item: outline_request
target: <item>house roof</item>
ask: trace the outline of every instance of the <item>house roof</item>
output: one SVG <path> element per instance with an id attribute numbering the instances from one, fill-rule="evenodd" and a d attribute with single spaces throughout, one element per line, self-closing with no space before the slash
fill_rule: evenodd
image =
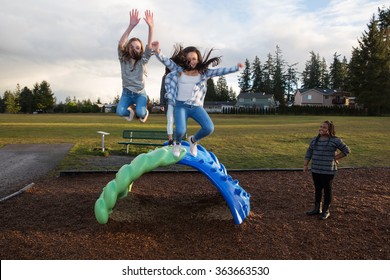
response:
<path id="1" fill-rule="evenodd" d="M 271 94 L 259 93 L 243 92 L 244 93 L 240 93 L 237 97 L 237 99 L 240 98 L 250 98 L 263 99 L 267 99 L 273 97 L 273 95 Z"/>
<path id="2" fill-rule="evenodd" d="M 314 90 L 320 93 L 321 94 L 325 95 L 329 95 L 333 94 L 337 92 L 338 91 L 334 89 L 320 88 L 311 88 L 309 89 L 299 89 L 298 91 L 302 94 L 308 91 Z"/>
<path id="3" fill-rule="evenodd" d="M 350 92 L 343 91 L 339 91 L 335 89 L 319 88 L 313 88 L 307 89 L 301 88 L 303 89 L 298 89 L 297 92 L 299 92 L 302 94 L 303 94 L 308 91 L 314 90 L 318 92 L 323 95 L 338 95 L 349 96 L 350 94 Z"/>

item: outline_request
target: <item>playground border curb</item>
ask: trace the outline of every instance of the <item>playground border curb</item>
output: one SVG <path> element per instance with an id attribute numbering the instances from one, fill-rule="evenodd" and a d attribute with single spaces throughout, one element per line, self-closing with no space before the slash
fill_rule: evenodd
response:
<path id="1" fill-rule="evenodd" d="M 0 197 L 0 202 L 2 202 L 18 195 L 24 192 L 29 189 L 35 185 L 35 182 L 34 184 L 33 182 L 29 184 L 24 187 L 18 191 L 11 194 L 5 197 L 1 198 Z"/>
<path id="2" fill-rule="evenodd" d="M 79 175 L 96 174 L 114 174 L 118 172 L 118 170 L 62 170 L 64 171 L 60 171 L 60 177 L 71 176 Z M 302 171 L 302 169 L 295 168 L 289 169 L 268 169 L 264 168 L 266 169 L 231 169 L 227 171 L 230 172 L 244 172 L 263 171 Z M 197 170 L 154 170 L 149 172 L 147 173 L 201 173 Z"/>
<path id="3" fill-rule="evenodd" d="M 95 174 L 116 174 L 119 170 L 63 170 L 59 172 L 59 177 L 74 176 L 80 175 Z M 258 172 L 281 171 L 285 172 L 292 171 L 303 171 L 303 168 L 256 168 L 252 169 L 227 169 L 228 172 L 236 172 L 234 173 L 241 172 Z M 170 170 L 154 170 L 148 173 L 201 173 L 197 170 Z M 386 167 L 341 167 L 337 170 L 350 169 L 375 169 L 380 168 L 390 169 L 390 166 Z"/>

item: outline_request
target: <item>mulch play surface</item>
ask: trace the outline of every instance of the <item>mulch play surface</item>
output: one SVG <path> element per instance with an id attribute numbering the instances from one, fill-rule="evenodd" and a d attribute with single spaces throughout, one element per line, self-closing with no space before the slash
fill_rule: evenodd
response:
<path id="1" fill-rule="evenodd" d="M 333 260 L 390 260 L 390 168 L 340 169 L 334 181 L 334 195 L 330 218 L 326 221 L 304 215 L 306 211 L 312 209 L 314 190 L 310 174 L 299 171 L 262 171 L 228 172 L 251 196 L 251 213 L 241 225 L 235 225 L 229 209 L 219 192 L 202 174 L 195 172 L 154 172 L 145 174 L 134 183 L 132 190 L 125 198 L 118 200 L 107 224 L 101 226 L 94 217 L 94 205 L 104 186 L 114 178 L 114 174 L 89 174 L 42 179 L 25 192 L 0 203 L 0 256 L 1 260 L 18 259 L 57 259 L 64 260 L 77 259 L 104 260 L 135 259 L 234 259 L 305 260 L 310 259 Z"/>

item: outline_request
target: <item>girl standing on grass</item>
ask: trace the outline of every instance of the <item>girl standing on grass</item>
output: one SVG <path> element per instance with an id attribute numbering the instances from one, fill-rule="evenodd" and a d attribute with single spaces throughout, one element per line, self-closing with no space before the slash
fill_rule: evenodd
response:
<path id="1" fill-rule="evenodd" d="M 220 57 L 209 58 L 212 51 L 211 49 L 203 59 L 200 52 L 197 48 L 192 46 L 184 48 L 180 45 L 176 45 L 174 53 L 171 59 L 164 56 L 161 52 L 159 42 L 153 42 L 152 47 L 155 52 L 158 59 L 171 71 L 165 78 L 165 86 L 166 92 L 165 96 L 174 107 L 174 121 L 176 125 L 176 131 L 175 144 L 173 150 L 174 157 L 180 157 L 181 142 L 186 133 L 188 117 L 193 119 L 202 127 L 194 135 L 187 137 L 190 144 L 190 152 L 195 158 L 197 155 L 197 142 L 209 135 L 214 131 L 214 125 L 211 119 L 203 107 L 204 100 L 207 89 L 207 80 L 210 78 L 227 74 L 239 71 L 244 66 L 241 62 L 235 66 L 228 68 L 209 69 L 209 66 L 217 66 L 221 61 Z"/>
<path id="2" fill-rule="evenodd" d="M 118 45 L 118 53 L 121 69 L 122 85 L 123 89 L 121 97 L 116 110 L 117 115 L 122 116 L 128 116 L 125 118 L 129 121 L 133 120 L 134 116 L 137 116 L 142 123 L 145 123 L 148 117 L 149 113 L 147 109 L 147 103 L 148 97 L 145 90 L 145 83 L 144 76 L 146 72 L 146 65 L 152 55 L 151 45 L 153 34 L 154 23 L 153 18 L 153 14 L 148 9 L 145 13 L 145 21 L 149 27 L 148 42 L 145 50 L 140 39 L 135 37 L 128 39 L 131 32 L 139 22 L 138 11 L 133 9 L 130 13 L 130 23 L 120 39 Z"/>
<path id="3" fill-rule="evenodd" d="M 332 200 L 332 182 L 337 170 L 337 165 L 340 159 L 346 156 L 350 153 L 349 147 L 339 138 L 336 135 L 334 124 L 330 121 L 324 121 L 320 126 L 318 135 L 312 139 L 306 152 L 304 163 L 304 171 L 308 171 L 308 165 L 311 159 L 311 171 L 315 189 L 315 205 L 314 209 L 306 213 L 308 215 L 317 215 L 321 214 L 321 219 L 324 220 L 330 216 L 329 208 Z M 324 201 L 322 209 L 321 208 L 322 192 L 324 189 Z M 341 151 L 337 153 L 338 150 Z"/>

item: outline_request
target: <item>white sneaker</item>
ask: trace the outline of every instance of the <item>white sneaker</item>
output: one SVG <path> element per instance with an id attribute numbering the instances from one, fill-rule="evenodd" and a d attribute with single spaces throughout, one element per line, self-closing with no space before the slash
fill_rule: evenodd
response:
<path id="1" fill-rule="evenodd" d="M 139 118 L 139 121 L 143 123 L 145 123 L 147 121 L 149 114 L 149 112 L 146 108 L 146 114 L 144 118 Z"/>
<path id="2" fill-rule="evenodd" d="M 130 113 L 129 116 L 130 117 L 126 117 L 124 118 L 128 121 L 132 121 L 135 115 L 135 113 L 132 107 L 130 106 L 126 109 L 128 109 Z"/>
<path id="3" fill-rule="evenodd" d="M 190 152 L 195 158 L 197 155 L 197 145 L 196 141 L 194 144 L 192 140 L 193 138 L 193 136 L 189 136 L 188 139 L 189 144 L 190 142 Z"/>
<path id="4" fill-rule="evenodd" d="M 181 148 L 181 144 L 179 143 L 175 143 L 174 147 L 173 148 L 173 153 L 174 157 L 178 158 L 180 156 Z"/>

